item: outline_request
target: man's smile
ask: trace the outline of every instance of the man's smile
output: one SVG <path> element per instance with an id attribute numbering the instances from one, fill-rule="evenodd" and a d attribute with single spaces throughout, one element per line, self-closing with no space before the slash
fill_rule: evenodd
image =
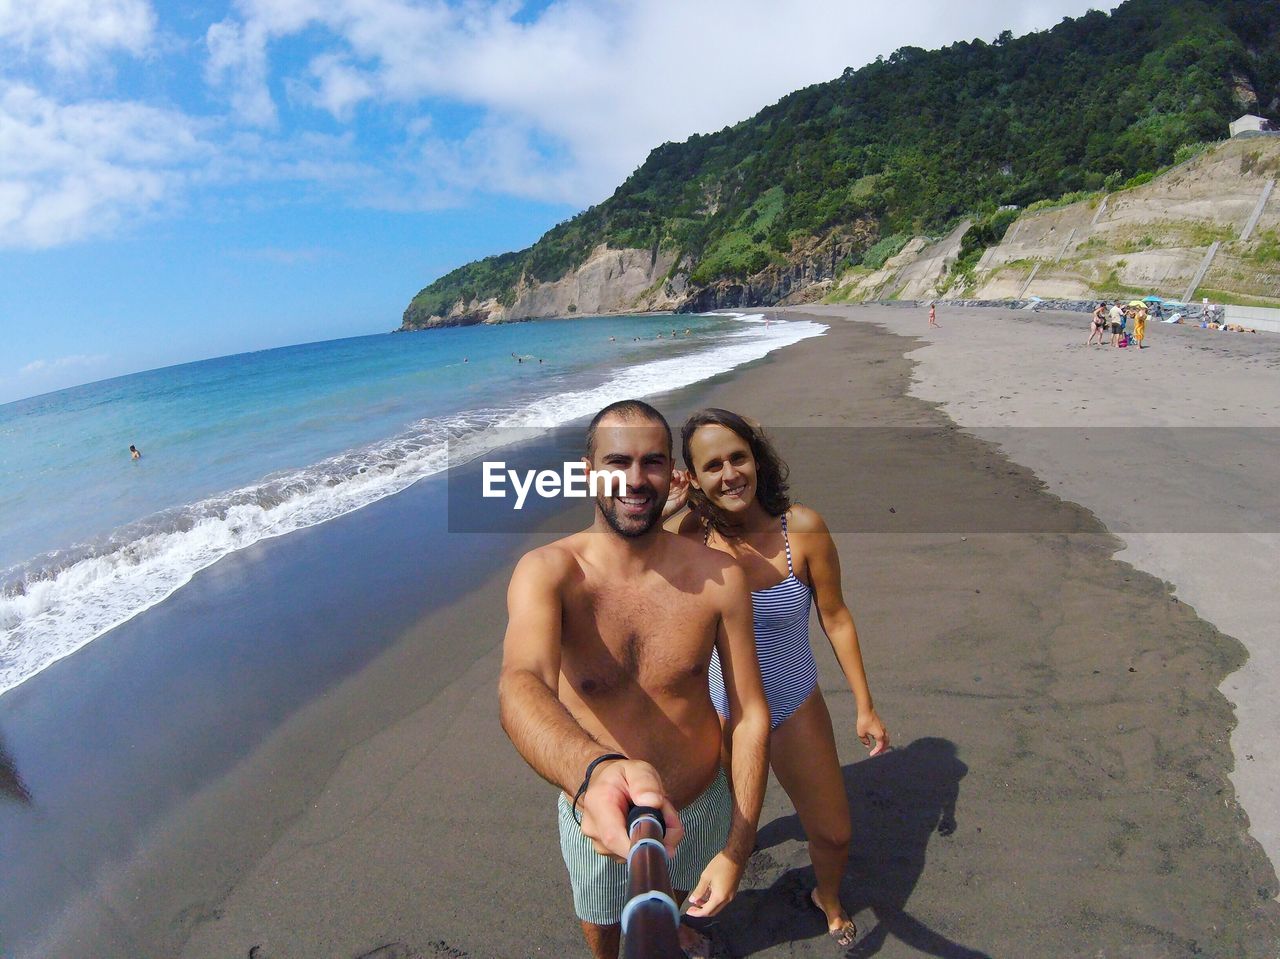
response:
<path id="1" fill-rule="evenodd" d="M 652 499 L 651 493 L 633 493 L 631 495 L 615 497 L 615 499 L 627 512 L 642 513 L 646 511 Z"/>

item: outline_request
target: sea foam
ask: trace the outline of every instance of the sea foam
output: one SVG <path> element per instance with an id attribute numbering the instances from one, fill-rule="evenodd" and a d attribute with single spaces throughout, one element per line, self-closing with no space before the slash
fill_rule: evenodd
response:
<path id="1" fill-rule="evenodd" d="M 548 429 L 589 415 L 612 401 L 679 389 L 725 372 L 825 330 L 819 322 L 791 321 L 764 325 L 761 314 L 729 314 L 744 322 L 744 328 L 724 334 L 706 351 L 620 368 L 596 386 L 547 395 L 517 408 L 480 409 L 416 423 L 396 437 L 339 454 L 302 469 L 271 474 L 261 481 L 129 524 L 99 542 L 48 553 L 3 572 L 0 581 L 0 694 L 173 594 L 201 570 L 245 547 L 353 512 L 452 466 L 528 435 L 529 427 Z"/>

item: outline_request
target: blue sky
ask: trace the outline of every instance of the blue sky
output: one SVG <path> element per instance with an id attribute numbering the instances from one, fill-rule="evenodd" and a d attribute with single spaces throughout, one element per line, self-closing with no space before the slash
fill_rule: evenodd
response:
<path id="1" fill-rule="evenodd" d="M 0 0 L 0 402 L 119 374 L 216 355 L 393 329 L 410 296 L 437 276 L 476 257 L 526 246 L 553 224 L 609 194 L 655 145 L 736 122 L 793 89 L 828 79 L 905 44 L 933 47 L 956 40 L 1041 29 L 1098 5 L 1077 0 L 901 1 L 891 5 L 850 0 L 692 0 L 509 2 L 421 0 L 245 0 L 171 3 L 154 0 Z"/>

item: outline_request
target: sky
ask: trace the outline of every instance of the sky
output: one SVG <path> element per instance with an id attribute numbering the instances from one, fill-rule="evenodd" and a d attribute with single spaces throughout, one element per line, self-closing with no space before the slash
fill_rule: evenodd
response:
<path id="1" fill-rule="evenodd" d="M 931 48 L 1011 30 L 1017 36 L 1111 4 L 1070 0 L 896 0 L 542 0 L 230 0 L 0 0 L 0 403 L 129 372 L 219 355 L 392 330 L 412 295 L 444 272 L 478 257 L 527 246 L 554 224 L 607 197 L 655 146 L 736 123 L 797 88 L 827 80 L 905 45 Z"/>

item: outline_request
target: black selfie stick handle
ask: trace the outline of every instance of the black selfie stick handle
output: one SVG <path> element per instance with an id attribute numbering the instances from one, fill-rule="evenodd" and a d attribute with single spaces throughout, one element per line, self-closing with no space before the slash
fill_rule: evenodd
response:
<path id="1" fill-rule="evenodd" d="M 622 930 L 625 937 L 623 953 L 624 959 L 681 959 L 683 953 L 679 946 L 677 931 L 679 911 L 672 894 L 666 851 L 662 843 L 665 832 L 664 818 L 660 809 L 636 806 L 630 809 L 627 817 L 628 831 L 633 843 L 628 857 L 629 897 L 622 914 Z"/>

